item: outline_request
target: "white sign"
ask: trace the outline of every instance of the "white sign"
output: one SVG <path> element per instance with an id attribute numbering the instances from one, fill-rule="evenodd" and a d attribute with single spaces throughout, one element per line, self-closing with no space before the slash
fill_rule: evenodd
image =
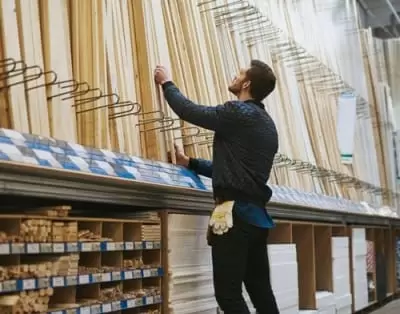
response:
<path id="1" fill-rule="evenodd" d="M 353 158 L 354 142 L 356 122 L 357 100 L 356 96 L 351 93 L 342 93 L 338 99 L 338 105 L 337 124 L 336 129 L 338 144 L 341 156 L 342 163 L 351 164 Z"/>

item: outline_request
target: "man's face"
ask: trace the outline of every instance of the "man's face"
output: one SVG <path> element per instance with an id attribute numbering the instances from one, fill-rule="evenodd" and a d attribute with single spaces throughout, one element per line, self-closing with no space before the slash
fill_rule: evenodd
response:
<path id="1" fill-rule="evenodd" d="M 246 77 L 247 69 L 240 69 L 240 70 L 237 76 L 235 76 L 228 88 L 230 92 L 236 96 L 239 96 L 241 92 L 245 89 L 249 88 L 249 82 Z"/>

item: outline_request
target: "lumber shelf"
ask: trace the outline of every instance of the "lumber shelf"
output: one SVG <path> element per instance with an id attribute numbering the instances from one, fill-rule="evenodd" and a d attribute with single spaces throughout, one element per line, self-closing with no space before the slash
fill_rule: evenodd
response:
<path id="1" fill-rule="evenodd" d="M 112 215 L 98 218 L 73 216 L 72 205 L 36 208 L 20 209 L 21 215 L 0 214 L 0 312 L 11 313 L 102 313 L 142 307 L 158 311 L 162 303 L 161 286 L 164 274 L 162 255 L 161 227 L 160 220 L 152 218 L 152 212 L 148 215 L 139 215 L 139 219 L 114 219 Z"/>
<path id="2" fill-rule="evenodd" d="M 189 211 L 195 213 L 207 213 L 214 207 L 211 191 L 158 184 L 154 184 L 106 176 L 102 176 L 75 171 L 57 170 L 57 169 L 9 163 L 0 163 L 0 195 L 15 197 L 34 197 L 42 200 L 71 201 L 112 205 L 129 206 L 131 211 L 133 205 L 155 210 L 167 208 L 180 211 Z M 346 224 L 353 224 L 387 226 L 400 226 L 400 219 L 395 218 L 339 211 L 324 210 L 291 205 L 284 205 L 269 203 L 268 209 L 271 215 L 276 219 L 312 221 Z"/>

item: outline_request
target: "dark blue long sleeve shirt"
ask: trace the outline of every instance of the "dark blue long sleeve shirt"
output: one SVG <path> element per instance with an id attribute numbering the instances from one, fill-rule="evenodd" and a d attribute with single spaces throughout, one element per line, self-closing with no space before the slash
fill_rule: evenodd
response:
<path id="1" fill-rule="evenodd" d="M 204 106 L 196 104 L 183 95 L 172 82 L 168 82 L 163 85 L 164 95 L 170 107 L 181 119 L 198 126 L 215 132 L 213 147 L 213 163 L 200 159 L 191 159 L 190 168 L 199 174 L 212 178 L 214 198 L 221 200 L 234 200 L 241 208 L 248 207 L 250 216 L 254 216 L 255 208 L 268 220 L 269 216 L 265 214 L 265 206 L 272 196 L 272 192 L 267 183 L 272 167 L 274 157 L 278 149 L 278 135 L 274 122 L 265 110 L 263 104 L 252 100 L 246 101 L 229 101 L 222 105 L 212 106 Z M 255 224 L 265 227 L 267 223 L 265 219 Z"/>

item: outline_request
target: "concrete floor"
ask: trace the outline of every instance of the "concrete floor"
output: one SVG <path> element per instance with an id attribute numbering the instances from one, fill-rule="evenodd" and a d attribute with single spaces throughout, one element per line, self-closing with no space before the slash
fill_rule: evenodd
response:
<path id="1" fill-rule="evenodd" d="M 371 313 L 372 314 L 399 314 L 400 312 L 400 300 L 395 300 L 383 307 Z"/>

